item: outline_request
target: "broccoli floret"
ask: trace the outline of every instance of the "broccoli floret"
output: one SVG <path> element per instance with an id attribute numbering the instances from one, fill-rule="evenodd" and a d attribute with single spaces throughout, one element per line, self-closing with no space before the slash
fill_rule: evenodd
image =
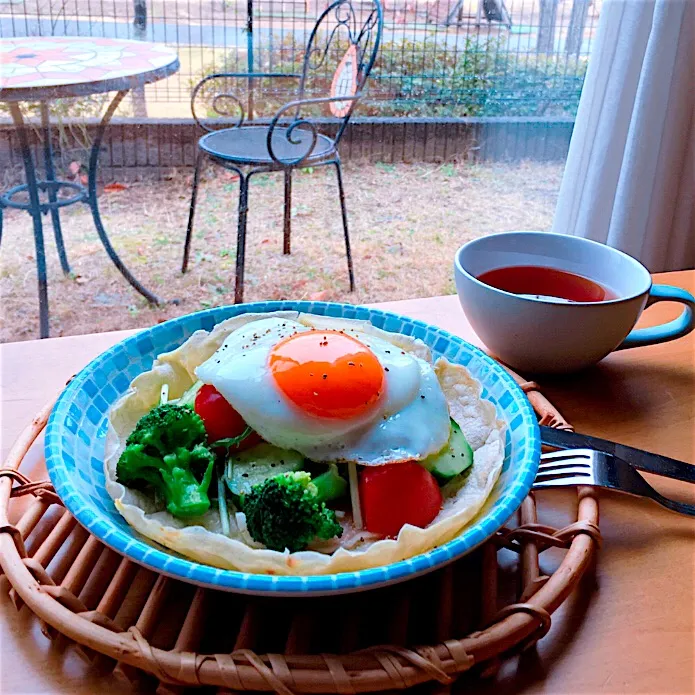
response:
<path id="1" fill-rule="evenodd" d="M 199 516 L 209 509 L 210 503 L 207 493 L 211 480 L 216 457 L 207 445 L 207 436 L 202 419 L 189 407 L 167 404 L 157 407 L 141 418 L 126 442 L 126 447 L 118 461 L 116 475 L 121 484 L 131 487 L 139 487 L 145 484 L 157 489 L 164 497 L 168 511 L 176 517 L 187 518 Z"/>
<path id="2" fill-rule="evenodd" d="M 172 404 L 164 404 L 156 407 L 139 420 L 133 432 L 129 435 L 126 444 L 143 444 L 150 454 L 152 449 L 161 456 L 171 452 L 178 447 L 191 448 L 197 444 L 207 444 L 207 435 L 203 421 L 191 407 Z"/>
<path id="3" fill-rule="evenodd" d="M 317 487 L 312 483 L 310 474 L 303 471 L 285 473 L 266 480 L 252 487 L 251 492 L 244 496 L 242 502 L 248 530 L 252 538 L 272 550 L 296 552 L 304 549 L 316 537 L 327 539 L 342 535 L 342 528 L 338 522 L 334 511 L 326 507 L 325 503 L 318 501 Z"/>

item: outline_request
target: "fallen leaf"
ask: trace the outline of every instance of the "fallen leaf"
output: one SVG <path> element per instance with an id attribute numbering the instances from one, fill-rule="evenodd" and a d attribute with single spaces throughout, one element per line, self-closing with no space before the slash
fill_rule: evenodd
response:
<path id="1" fill-rule="evenodd" d="M 222 174 L 222 178 L 223 178 L 229 181 L 235 181 L 239 178 L 238 174 L 228 171 L 223 171 Z"/>
<path id="2" fill-rule="evenodd" d="M 88 183 L 88 179 L 87 175 L 83 174 L 82 173 L 79 177 L 80 181 L 83 185 L 87 185 Z"/>
<path id="3" fill-rule="evenodd" d="M 70 174 L 74 177 L 78 175 L 80 171 L 81 167 L 80 163 L 76 161 L 72 161 L 68 166 L 68 170 Z"/>
<path id="4" fill-rule="evenodd" d="M 128 186 L 129 185 L 117 182 L 114 182 L 104 185 L 104 192 L 117 192 L 129 189 Z"/>
<path id="5" fill-rule="evenodd" d="M 261 241 L 261 244 L 266 244 L 270 243 L 270 239 L 266 238 Z"/>
<path id="6" fill-rule="evenodd" d="M 79 285 L 84 285 L 90 280 L 80 275 L 76 275 L 74 278 L 74 282 Z"/>
<path id="7" fill-rule="evenodd" d="M 308 299 L 312 301 L 328 301 L 330 297 L 330 290 L 324 290 L 316 292 L 308 294 Z"/>

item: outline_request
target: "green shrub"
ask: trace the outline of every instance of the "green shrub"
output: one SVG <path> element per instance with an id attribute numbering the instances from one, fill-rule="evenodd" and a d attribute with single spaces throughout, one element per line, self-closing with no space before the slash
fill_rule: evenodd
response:
<path id="1" fill-rule="evenodd" d="M 428 116 L 432 117 L 497 116 L 575 116 L 587 66 L 586 59 L 536 54 L 513 54 L 507 51 L 504 39 L 481 39 L 469 37 L 455 48 L 428 35 L 415 41 L 407 39 L 383 42 L 369 81 L 367 91 L 357 113 L 362 116 Z M 262 64 L 258 71 L 300 72 L 305 49 L 291 37 L 284 41 L 268 41 L 273 50 L 259 51 Z M 270 81 L 256 82 L 257 113 L 269 115 L 296 95 L 295 83 L 288 82 L 280 89 L 272 89 Z M 332 74 L 346 48 L 346 44 L 335 41 L 322 73 L 311 76 L 307 96 L 326 96 L 330 88 Z M 221 64 L 206 66 L 199 78 L 216 70 L 235 71 L 239 56 L 234 52 L 227 55 Z M 327 107 L 308 109 L 303 115 L 329 115 Z M 246 98 L 245 81 L 240 92 Z"/>
<path id="2" fill-rule="evenodd" d="M 451 47 L 422 42 L 390 42 L 384 45 L 373 74 L 374 79 L 365 101 L 368 111 L 377 115 L 446 116 L 451 117 L 474 116 L 518 116 L 575 115 L 586 69 L 586 61 L 562 56 L 518 55 L 505 52 L 503 40 L 478 41 L 469 37 L 455 52 Z"/>

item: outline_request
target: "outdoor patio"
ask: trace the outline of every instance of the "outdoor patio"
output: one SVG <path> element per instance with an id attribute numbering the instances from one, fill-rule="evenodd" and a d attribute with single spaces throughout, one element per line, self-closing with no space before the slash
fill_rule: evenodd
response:
<path id="1" fill-rule="evenodd" d="M 0 37 L 17 41 L 3 94 L 24 86 L 25 139 L 20 110 L 0 103 L 0 152 L 2 185 L 20 197 L 4 202 L 4 235 L 0 266 L 0 342 L 149 326 L 170 317 L 241 300 L 234 290 L 239 189 L 238 172 L 208 169 L 198 205 L 188 274 L 180 271 L 200 131 L 190 113 L 191 90 L 202 77 L 221 71 L 277 72 L 283 77 L 303 71 L 310 32 L 327 3 L 298 3 L 117 0 L 96 10 L 88 0 L 1 3 L 6 10 L 0 19 Z M 379 39 L 370 7 L 356 2 L 354 21 L 370 30 L 350 37 L 372 62 L 363 59 L 364 93 L 341 143 L 357 291 L 350 292 L 336 179 L 319 157 L 295 162 L 292 255 L 283 255 L 283 177 L 261 173 L 251 183 L 244 301 L 304 298 L 362 303 L 441 295 L 454 292 L 450 263 L 455 249 L 471 238 L 511 229 L 550 229 L 562 171 L 601 2 L 442 0 L 426 3 L 398 0 L 379 9 Z M 36 270 L 44 261 L 35 250 L 31 217 L 21 210 L 27 153 L 43 161 L 46 148 L 56 170 L 44 176 L 66 182 L 57 194 L 69 262 L 59 258 L 46 205 L 43 209 L 50 315 L 47 321 L 45 285 L 39 273 L 43 311 L 40 328 Z M 194 97 L 198 116 L 232 127 L 238 114 L 214 91 L 237 93 L 248 120 L 262 124 L 297 94 L 294 82 L 272 83 L 233 78 L 231 83 L 211 83 Z M 346 53 L 341 38 L 313 65 L 302 95 L 326 98 Z M 155 307 L 129 286 L 105 253 L 106 235 L 135 278 L 165 302 Z M 314 118 L 324 136 L 340 138 L 341 117 L 323 103 L 305 106 L 302 117 Z M 40 43 L 47 40 L 48 62 L 58 61 L 58 89 L 44 87 Z M 71 54 L 77 42 L 108 62 L 108 69 Z M 115 59 L 130 78 L 105 86 L 98 82 L 114 71 Z M 80 78 L 89 89 L 63 86 L 63 69 Z M 105 228 L 100 241 L 97 229 L 100 208 Z"/>
<path id="2" fill-rule="evenodd" d="M 249 695 L 600 695 L 695 692 L 692 560 L 695 555 L 695 360 L 695 0 L 51 0 L 0 1 L 0 695 L 186 694 Z"/>
<path id="3" fill-rule="evenodd" d="M 450 265 L 455 249 L 467 240 L 490 233 L 514 229 L 550 229 L 563 166 L 530 162 L 519 164 L 347 164 L 345 174 L 357 288 L 350 294 L 334 175 L 322 169 L 297 175 L 294 191 L 292 255 L 282 256 L 282 175 L 258 175 L 251 187 L 245 300 L 310 299 L 364 303 L 448 294 L 454 291 Z M 91 222 L 87 206 L 73 206 L 60 211 L 72 273 L 69 277 L 62 274 L 47 217 L 46 236 L 52 337 L 148 326 L 168 318 L 233 302 L 238 184 L 231 173 L 209 169 L 201 190 L 189 272 L 182 276 L 180 269 L 192 178 L 187 172 L 158 183 L 132 183 L 122 190 L 112 185 L 99 195 L 103 218 L 116 250 L 138 278 L 161 297 L 178 301 L 154 308 L 128 286 L 106 255 Z M 0 263 L 0 290 L 3 306 L 0 342 L 38 338 L 38 310 L 35 263 L 30 218 L 25 212 L 8 210 Z"/>

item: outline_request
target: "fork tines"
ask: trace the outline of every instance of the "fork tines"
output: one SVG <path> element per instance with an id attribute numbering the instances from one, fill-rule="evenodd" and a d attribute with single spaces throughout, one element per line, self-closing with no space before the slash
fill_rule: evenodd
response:
<path id="1" fill-rule="evenodd" d="M 563 450 L 542 454 L 535 485 L 553 483 L 557 485 L 567 485 L 573 483 L 575 478 L 577 483 L 581 483 L 583 478 L 586 483 L 592 476 L 592 470 L 593 452 L 587 448 L 568 451 Z"/>

